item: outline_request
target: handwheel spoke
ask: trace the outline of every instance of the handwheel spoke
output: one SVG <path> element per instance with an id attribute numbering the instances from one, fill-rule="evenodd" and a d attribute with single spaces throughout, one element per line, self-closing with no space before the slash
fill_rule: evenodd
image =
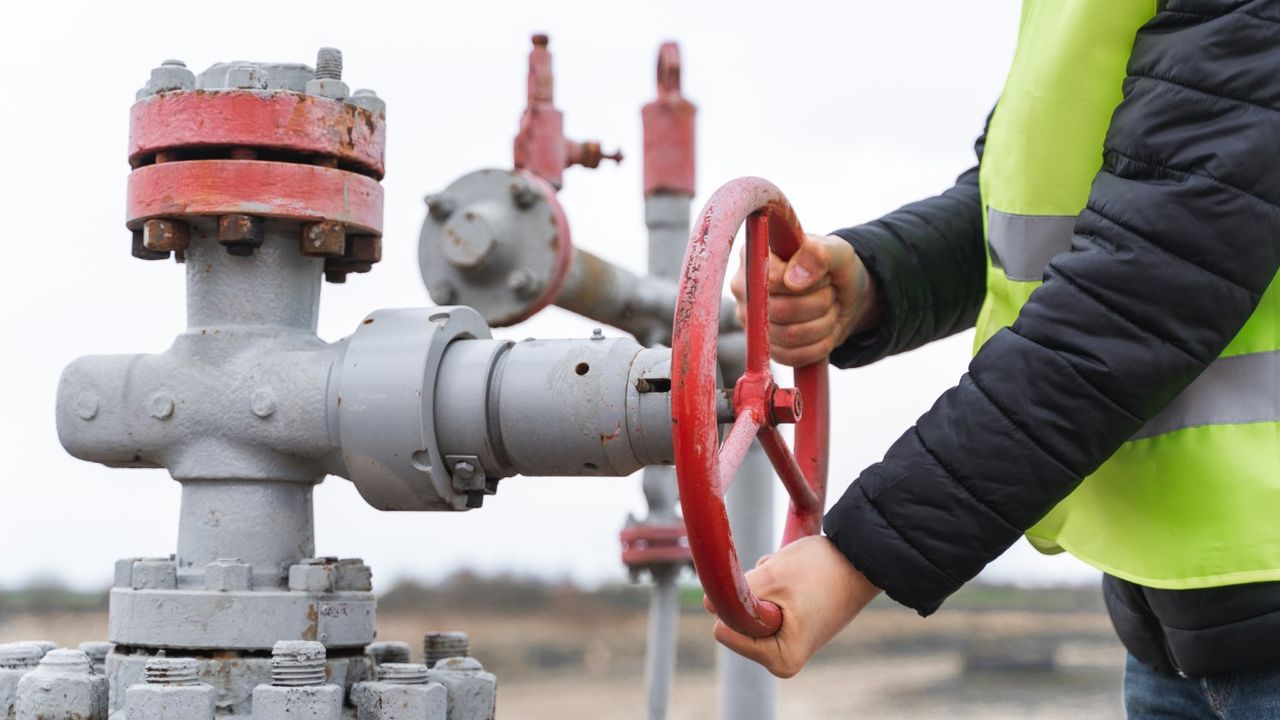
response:
<path id="1" fill-rule="evenodd" d="M 777 428 L 772 426 L 767 426 L 760 431 L 759 436 L 760 442 L 788 493 L 796 510 L 803 512 L 813 512 L 819 509 L 821 503 L 802 471 L 794 456 Z"/>
<path id="2" fill-rule="evenodd" d="M 768 373 L 770 355 L 768 333 L 768 282 L 770 262 L 769 219 L 766 212 L 758 212 L 749 216 L 746 222 L 746 290 L 747 294 L 746 311 L 746 372 Z"/>
<path id="3" fill-rule="evenodd" d="M 763 423 L 761 418 L 753 410 L 747 410 L 739 414 L 719 450 L 717 488 L 719 496 L 723 497 L 732 483 L 743 460 Z"/>

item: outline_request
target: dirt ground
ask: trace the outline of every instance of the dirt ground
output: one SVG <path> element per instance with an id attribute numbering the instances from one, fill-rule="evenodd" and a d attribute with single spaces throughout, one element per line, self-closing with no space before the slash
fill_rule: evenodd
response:
<path id="1" fill-rule="evenodd" d="M 800 675 L 779 685 L 779 720 L 816 720 L 832 718 L 940 720 L 947 719 L 1020 720 L 1121 719 L 1119 692 L 1123 655 L 1103 614 L 1095 612 L 944 611 L 926 621 L 898 608 L 870 609 L 853 628 L 842 635 Z M 594 720 L 640 720 L 644 717 L 643 668 L 644 614 L 577 612 L 554 617 L 479 617 L 465 613 L 394 613 L 379 616 L 380 638 L 405 640 L 416 647 L 425 630 L 467 629 L 472 637 L 474 652 L 499 678 L 499 717 L 508 720 L 559 720 L 577 715 Z M 669 720 L 700 720 L 718 717 L 715 662 L 708 617 L 690 612 L 682 617 L 679 666 Z M 105 637 L 105 616 L 98 613 L 20 614 L 0 618 L 0 641 L 47 638 L 66 645 Z"/>

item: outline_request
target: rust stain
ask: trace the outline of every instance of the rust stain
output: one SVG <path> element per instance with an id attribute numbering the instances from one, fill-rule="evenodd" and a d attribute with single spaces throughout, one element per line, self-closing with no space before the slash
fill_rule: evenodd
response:
<path id="1" fill-rule="evenodd" d="M 319 614 L 316 604 L 309 604 L 306 615 L 308 623 L 302 634 L 302 640 L 316 640 L 318 636 L 318 626 Z"/>

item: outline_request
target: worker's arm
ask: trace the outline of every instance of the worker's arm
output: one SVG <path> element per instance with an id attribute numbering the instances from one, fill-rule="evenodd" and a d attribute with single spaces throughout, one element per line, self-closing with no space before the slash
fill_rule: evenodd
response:
<path id="1" fill-rule="evenodd" d="M 803 631 L 819 625 L 802 613 L 835 612 L 847 617 L 860 596 L 840 589 L 881 587 L 893 598 L 927 616 L 1068 494 L 1214 360 L 1253 313 L 1280 263 L 1280 74 L 1280 8 L 1275 3 L 1239 2 L 1230 4 L 1172 0 L 1137 35 L 1123 94 L 1106 136 L 1103 164 L 1076 224 L 1071 252 L 1055 257 L 1013 326 L 996 334 L 973 359 L 967 375 L 891 447 L 883 461 L 867 469 L 826 516 L 825 532 L 849 564 L 850 583 L 837 584 L 831 603 L 819 610 L 787 613 L 796 596 L 827 592 L 829 581 L 807 574 L 765 598 L 782 604 L 784 623 L 796 623 L 791 645 L 767 647 L 727 635 L 721 641 L 775 669 L 801 666 L 824 640 Z M 808 551 L 792 564 L 803 567 Z"/>

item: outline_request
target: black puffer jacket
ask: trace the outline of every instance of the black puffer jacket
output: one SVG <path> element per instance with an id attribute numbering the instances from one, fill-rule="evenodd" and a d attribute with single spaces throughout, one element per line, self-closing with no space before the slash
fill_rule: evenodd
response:
<path id="1" fill-rule="evenodd" d="M 851 487 L 826 517 L 825 531 L 851 562 L 894 599 L 927 615 L 1050 510 L 1214 360 L 1251 315 L 1280 262 L 1280 3 L 1172 0 L 1138 32 L 1118 108 L 1106 136 L 1102 166 L 1076 224 L 1071 251 L 1055 257 L 1014 325 L 997 333 L 975 356 L 966 374 Z M 851 242 L 881 287 L 887 309 L 883 326 L 870 336 L 852 338 L 832 356 L 843 367 L 863 365 L 972 326 L 983 295 L 984 248 L 975 168 L 943 196 L 905 207 L 876 222 L 837 232 Z M 1133 653 L 1153 665 L 1206 675 L 1229 668 L 1189 638 L 1193 667 L 1177 663 L 1179 649 L 1164 631 L 1177 618 L 1180 600 L 1137 602 L 1123 583 L 1107 593 L 1118 628 Z M 1251 611 L 1271 613 L 1275 659 L 1280 655 L 1280 588 L 1267 584 L 1249 587 Z M 1213 626 L 1212 604 L 1189 600 L 1208 609 L 1195 615 L 1199 627 Z M 1193 597 L 1199 591 L 1163 592 L 1161 598 Z"/>

